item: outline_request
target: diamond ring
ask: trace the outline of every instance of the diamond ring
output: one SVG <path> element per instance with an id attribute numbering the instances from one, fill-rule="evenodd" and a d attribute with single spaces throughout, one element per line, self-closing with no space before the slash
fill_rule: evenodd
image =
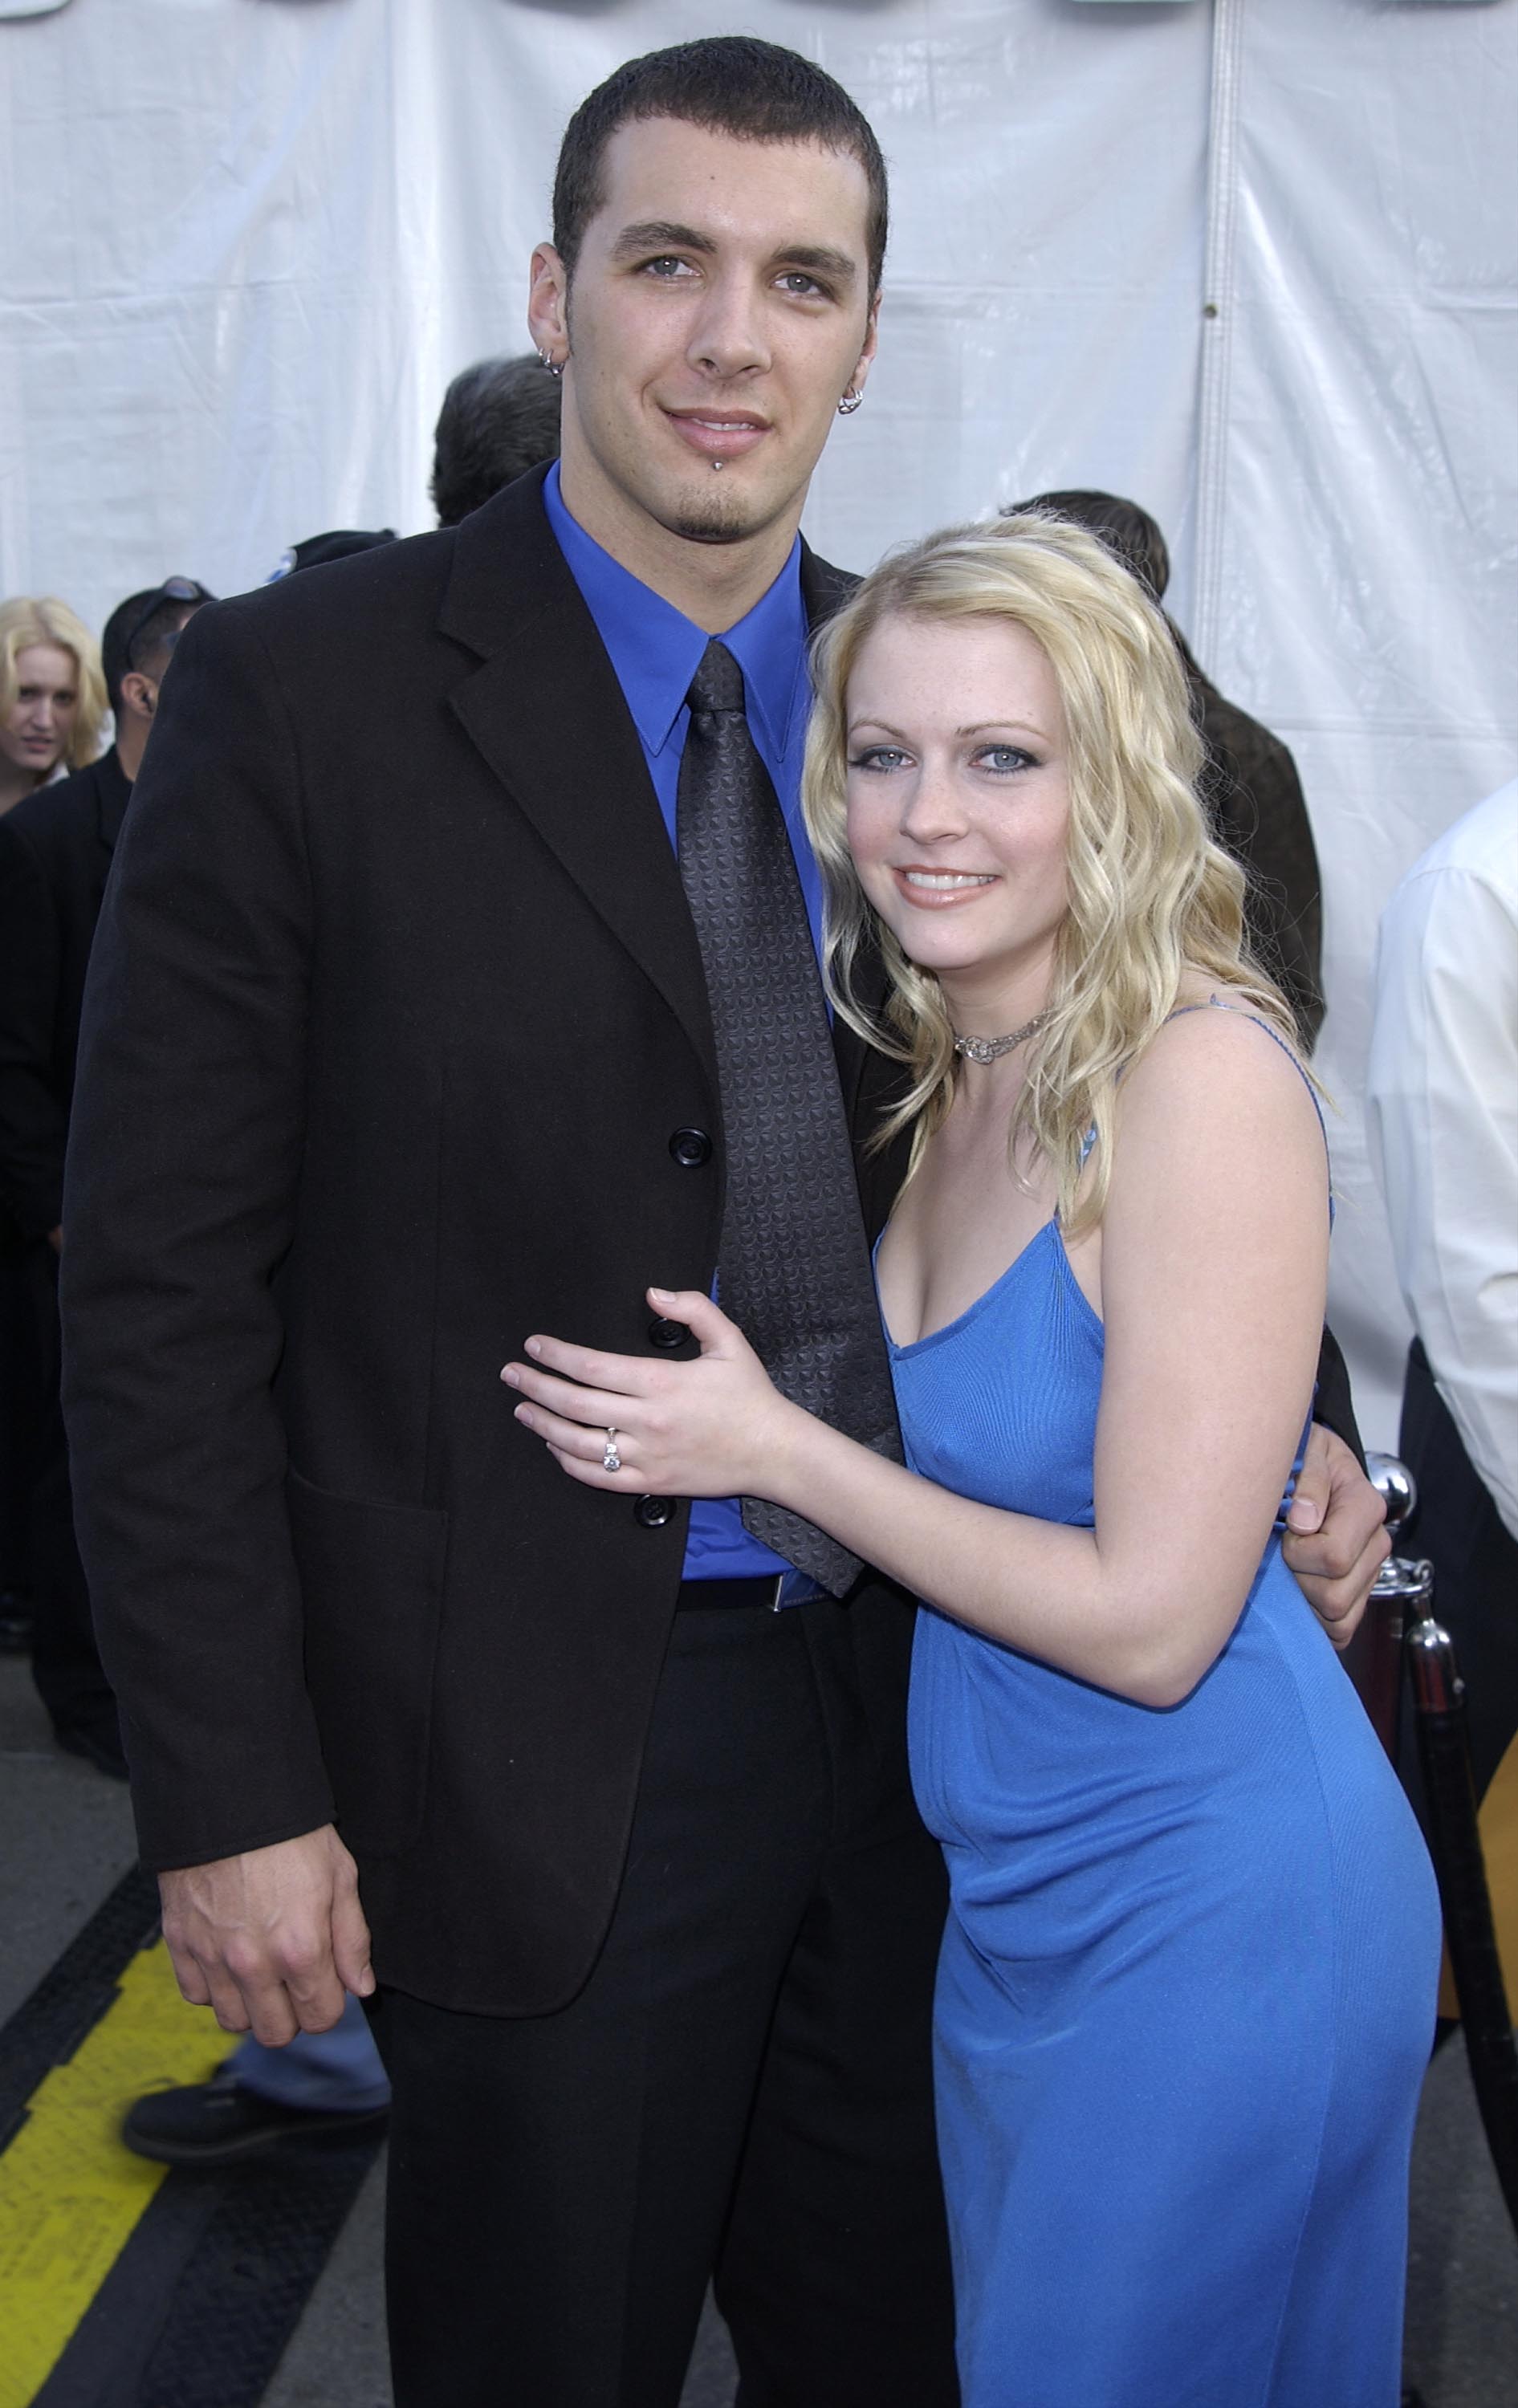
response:
<path id="1" fill-rule="evenodd" d="M 606 1438 L 602 1459 L 602 1469 L 609 1472 L 617 1472 L 621 1468 L 621 1458 L 617 1447 L 617 1433 L 614 1426 L 608 1426 L 606 1432 Z"/>

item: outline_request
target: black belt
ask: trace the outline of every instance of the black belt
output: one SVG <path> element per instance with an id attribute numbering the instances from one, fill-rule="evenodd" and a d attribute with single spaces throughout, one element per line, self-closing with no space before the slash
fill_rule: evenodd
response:
<path id="1" fill-rule="evenodd" d="M 779 1611 L 779 1589 L 784 1575 L 742 1578 L 719 1578 L 682 1581 L 677 1596 L 677 1611 L 742 1608 Z"/>

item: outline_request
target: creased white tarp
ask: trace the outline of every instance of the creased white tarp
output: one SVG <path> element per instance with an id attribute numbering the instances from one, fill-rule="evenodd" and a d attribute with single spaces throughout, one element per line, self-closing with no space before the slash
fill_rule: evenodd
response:
<path id="1" fill-rule="evenodd" d="M 835 432 L 807 523 L 825 553 L 863 567 L 891 540 L 1044 486 L 1092 482 L 1134 494 L 1160 516 L 1177 559 L 1173 604 L 1227 693 L 1282 730 L 1298 754 L 1326 872 L 1331 1011 L 1321 1057 L 1348 1115 L 1335 1142 L 1342 1211 L 1334 1311 L 1373 1382 L 1360 1393 L 1371 1434 L 1388 1440 L 1403 1332 L 1378 1209 L 1367 1194 L 1357 1110 L 1375 912 L 1406 865 L 1440 828 L 1518 764 L 1511 616 L 1515 514 L 1510 371 L 1515 291 L 1511 125 L 1518 82 L 1518 2 L 1423 8 L 1362 0 L 1242 0 L 1098 8 L 1066 0 L 762 0 L 732 16 L 693 5 L 523 5 L 523 0 L 75 0 L 55 14 L 0 26 L 0 591 L 62 592 L 96 624 L 122 594 L 183 569 L 226 593 L 260 580 L 289 543 L 331 525 L 424 526 L 432 420 L 449 375 L 484 351 L 523 350 L 526 258 L 542 234 L 557 137 L 577 99 L 623 57 L 700 33 L 752 30 L 815 55 L 853 91 L 878 127 L 894 173 L 895 225 L 881 359 L 864 411 Z M 1230 238 L 1217 292 L 1207 290 L 1210 138 L 1224 131 Z M 1212 125 L 1213 38 L 1232 75 L 1224 127 Z M 1198 524 L 1203 624 L 1192 620 Z"/>
<path id="2" fill-rule="evenodd" d="M 1343 1116 L 1331 1123 L 1339 1207 L 1329 1317 L 1352 1358 L 1367 1437 L 1392 1446 L 1408 1336 L 1381 1203 L 1367 1156 L 1361 1114 L 1377 920 L 1392 888 L 1439 831 L 1518 769 L 1518 9 L 1376 8 L 1338 0 L 1224 0 L 1219 24 L 1237 19 L 1237 194 L 1229 288 L 1217 297 L 1231 327 L 1221 457 L 1216 466 L 1217 609 L 1196 631 L 1203 657 L 1223 685 L 1290 742 L 1302 774 L 1325 870 L 1327 1015 L 1317 1065 Z"/>

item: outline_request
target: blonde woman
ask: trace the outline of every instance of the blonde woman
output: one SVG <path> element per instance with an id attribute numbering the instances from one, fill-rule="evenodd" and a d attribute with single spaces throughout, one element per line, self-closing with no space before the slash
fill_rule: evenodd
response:
<path id="1" fill-rule="evenodd" d="M 103 745 L 108 706 L 96 641 L 67 605 L 54 598 L 19 597 L 0 604 L 0 814 L 8 810 L 61 768 L 80 768 L 96 758 Z"/>
<path id="2" fill-rule="evenodd" d="M 615 1491 L 763 1496 L 816 1523 L 921 1597 L 909 1720 L 918 1803 L 947 1854 L 952 1898 L 937 1996 L 938 2095 L 966 2408 L 1395 2408 L 1398 2387 L 1407 2153 L 1434 2016 L 1439 1912 L 1414 1823 L 1331 1647 L 1282 1559 L 1277 1531 L 1310 1412 L 1325 1294 L 1330 1210 L 1324 1127 L 1283 1003 L 1241 953 L 1241 874 L 1209 839 L 1193 787 L 1199 756 L 1173 642 L 1139 588 L 1094 539 L 1058 520 L 1030 515 L 935 537 L 877 570 L 823 638 L 806 784 L 809 832 L 828 885 L 828 969 L 837 1008 L 904 1066 L 894 1125 L 911 1125 L 912 1160 L 876 1262 L 909 1468 L 884 1461 L 782 1400 L 736 1327 L 701 1295 L 650 1293 L 700 1340 L 698 1362 L 657 1365 L 537 1338 L 507 1371 L 525 1420 L 575 1479 Z"/>

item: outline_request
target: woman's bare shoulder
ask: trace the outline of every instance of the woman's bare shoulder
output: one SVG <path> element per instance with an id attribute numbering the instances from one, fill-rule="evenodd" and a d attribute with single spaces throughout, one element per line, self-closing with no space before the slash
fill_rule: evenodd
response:
<path id="1" fill-rule="evenodd" d="M 1305 1063 L 1285 1034 L 1253 1009 L 1248 998 L 1210 988 L 1183 1001 L 1136 1060 L 1119 1090 L 1118 1131 L 1132 1145 L 1181 1146 L 1193 1132 L 1221 1162 L 1230 1156 L 1259 1163 L 1262 1148 L 1285 1147 L 1288 1159 L 1300 1146 L 1309 1162 L 1323 1162 L 1325 1137 L 1322 1116 Z"/>

